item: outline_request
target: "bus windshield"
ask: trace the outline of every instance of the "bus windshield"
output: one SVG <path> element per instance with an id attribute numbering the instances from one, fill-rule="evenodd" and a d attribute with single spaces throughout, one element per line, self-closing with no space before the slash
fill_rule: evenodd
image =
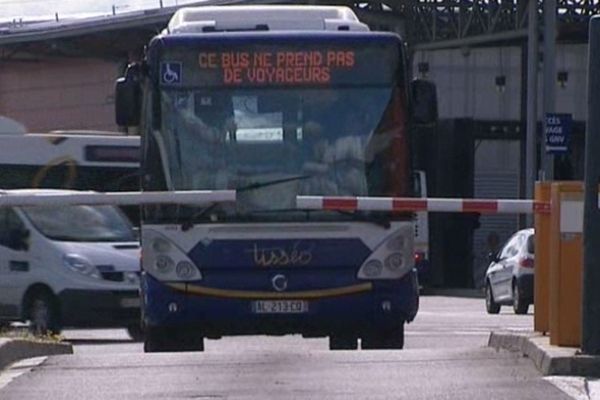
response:
<path id="1" fill-rule="evenodd" d="M 158 147 L 162 166 L 161 173 L 169 190 L 237 190 L 236 205 L 215 205 L 230 218 L 242 218 L 252 213 L 269 212 L 268 219 L 293 218 L 297 195 L 332 196 L 410 196 L 411 188 L 408 154 L 406 90 L 400 72 L 397 43 L 387 41 L 383 44 L 358 46 L 354 43 L 308 43 L 305 50 L 291 49 L 280 43 L 248 46 L 243 50 L 235 49 L 206 50 L 205 46 L 196 51 L 174 47 L 161 57 L 157 70 L 160 75 L 159 97 L 160 123 L 151 130 L 149 145 Z M 146 163 L 152 164 L 157 157 L 147 156 Z M 275 211 L 286 211 L 284 218 Z M 188 61 L 190 53 L 196 57 Z M 377 65 L 370 71 L 368 65 Z M 382 62 L 373 64 L 375 58 Z"/>
<path id="2" fill-rule="evenodd" d="M 45 236 L 54 240 L 84 242 L 114 242 L 137 241 L 136 235 L 127 219 L 115 208 L 111 206 L 82 206 L 54 207 L 23 207 L 22 209 L 33 225 Z"/>
<path id="3" fill-rule="evenodd" d="M 238 189 L 238 205 L 246 210 L 294 208 L 296 195 L 360 196 L 406 195 L 404 186 L 398 194 L 391 177 L 393 168 L 397 171 L 396 179 L 402 183 L 402 172 L 390 157 L 391 146 L 395 135 L 401 135 L 403 131 L 386 119 L 388 106 L 394 103 L 394 89 L 382 87 L 365 88 L 315 89 L 254 89 L 231 91 L 209 90 L 181 91 L 165 91 L 162 95 L 162 121 L 161 138 L 167 150 L 167 171 L 173 190 L 195 190 Z"/>

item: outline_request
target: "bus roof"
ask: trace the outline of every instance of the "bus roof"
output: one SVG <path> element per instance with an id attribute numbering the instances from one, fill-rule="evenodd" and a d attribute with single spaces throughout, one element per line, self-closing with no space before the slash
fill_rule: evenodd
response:
<path id="1" fill-rule="evenodd" d="M 270 5 L 261 6 L 211 6 L 182 8 L 174 14 L 164 34 L 201 33 L 237 31 L 369 31 L 368 26 L 360 22 L 355 14 L 350 8 L 342 6 Z"/>

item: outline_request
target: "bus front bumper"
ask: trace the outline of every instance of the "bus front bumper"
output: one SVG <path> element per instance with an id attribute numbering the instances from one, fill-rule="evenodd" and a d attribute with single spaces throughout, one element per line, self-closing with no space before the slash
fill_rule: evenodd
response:
<path id="1" fill-rule="evenodd" d="M 234 292 L 232 298 L 224 297 L 222 292 L 194 290 L 200 286 L 193 284 L 172 287 L 160 282 L 145 273 L 142 278 L 142 305 L 145 325 L 152 327 L 166 327 L 192 329 L 207 337 L 216 337 L 232 335 L 267 334 L 271 335 L 294 334 L 301 334 L 305 336 L 327 336 L 333 333 L 350 333 L 356 336 L 360 336 L 376 330 L 393 328 L 403 323 L 412 321 L 416 315 L 419 303 L 416 273 L 413 271 L 400 280 L 386 281 L 358 282 L 356 287 L 364 290 L 344 294 L 339 288 L 335 295 L 324 297 L 318 297 L 319 293 L 312 292 L 310 298 L 295 297 L 292 293 L 284 299 L 262 299 L 259 294 L 244 298 L 234 297 L 240 292 Z M 276 308 L 275 313 L 260 307 L 265 302 Z"/>

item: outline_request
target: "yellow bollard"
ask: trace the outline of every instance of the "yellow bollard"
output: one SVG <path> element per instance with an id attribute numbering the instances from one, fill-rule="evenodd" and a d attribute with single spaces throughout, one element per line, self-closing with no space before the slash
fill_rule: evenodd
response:
<path id="1" fill-rule="evenodd" d="M 582 265 L 583 261 L 583 184 L 579 182 L 554 182 L 551 187 L 551 195 L 550 270 L 550 345 L 579 347 L 581 342 Z"/>
<path id="2" fill-rule="evenodd" d="M 535 237 L 535 267 L 534 290 L 534 330 L 546 334 L 550 328 L 549 317 L 549 306 L 550 296 L 549 292 L 550 282 L 550 231 L 551 219 L 549 213 L 536 213 L 534 217 Z M 536 182 L 535 191 L 535 201 L 542 202 L 550 202 L 551 198 L 551 186 L 550 182 Z"/>

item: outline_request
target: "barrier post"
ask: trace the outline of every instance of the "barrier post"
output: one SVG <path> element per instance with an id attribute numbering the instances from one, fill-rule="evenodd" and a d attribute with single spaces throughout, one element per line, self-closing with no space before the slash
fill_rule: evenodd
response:
<path id="1" fill-rule="evenodd" d="M 550 240 L 551 218 L 549 213 L 536 213 L 534 217 L 535 239 L 535 267 L 534 290 L 534 330 L 545 334 L 550 331 L 549 313 L 550 291 L 550 251 L 551 247 Z M 536 182 L 535 191 L 535 201 L 540 202 L 550 202 L 551 198 L 551 182 Z"/>
<path id="2" fill-rule="evenodd" d="M 581 340 L 582 273 L 583 257 L 583 182 L 554 182 L 551 187 L 551 215 L 550 244 L 550 326 L 550 345 L 579 347 Z"/>

